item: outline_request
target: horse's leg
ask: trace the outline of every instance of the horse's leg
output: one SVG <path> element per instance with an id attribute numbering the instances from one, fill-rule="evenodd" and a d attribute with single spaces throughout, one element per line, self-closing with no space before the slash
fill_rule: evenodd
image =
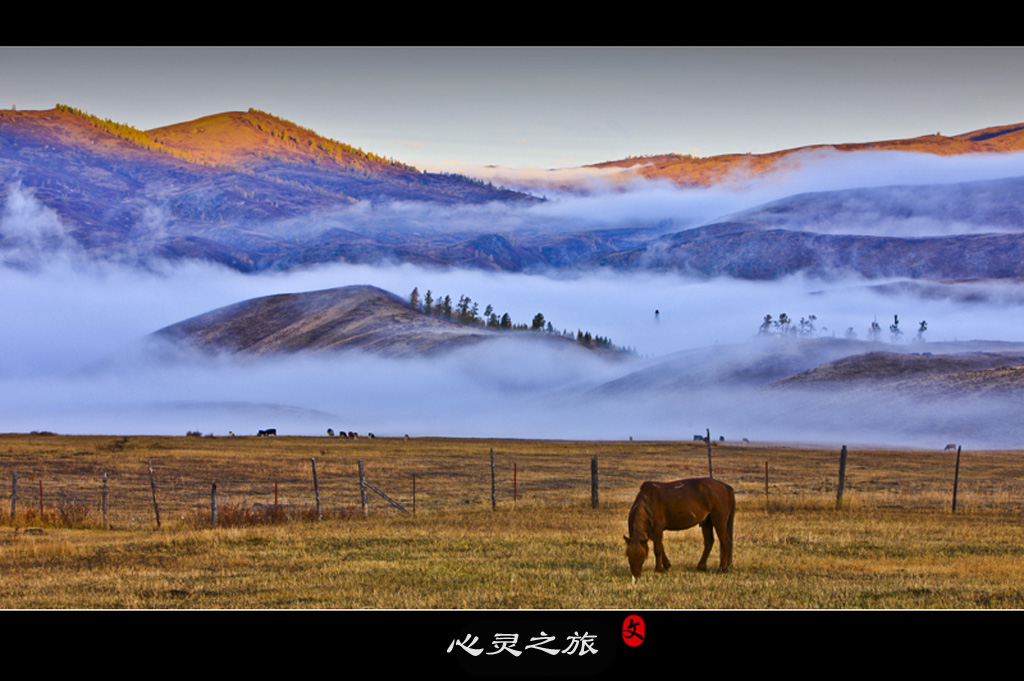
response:
<path id="1" fill-rule="evenodd" d="M 654 546 L 656 562 L 655 569 L 656 572 L 663 572 L 669 568 L 671 564 L 665 552 L 663 541 L 663 530 L 655 530 L 652 537 Z"/>
<path id="2" fill-rule="evenodd" d="M 712 549 L 714 542 L 714 526 L 709 515 L 705 520 L 701 521 L 700 526 L 702 530 L 704 539 L 704 549 L 696 569 L 699 571 L 706 571 L 707 561 Z"/>
<path id="3" fill-rule="evenodd" d="M 728 572 L 731 567 L 732 549 L 733 544 L 731 531 L 732 527 L 730 514 L 722 513 L 714 515 L 714 528 L 718 535 L 720 543 L 720 565 L 719 572 L 723 573 Z M 711 523 L 709 523 L 708 532 L 711 530 Z"/>

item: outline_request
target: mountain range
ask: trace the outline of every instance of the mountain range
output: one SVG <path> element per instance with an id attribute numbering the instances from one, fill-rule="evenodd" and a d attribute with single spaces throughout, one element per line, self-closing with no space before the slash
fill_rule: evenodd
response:
<path id="1" fill-rule="evenodd" d="M 326 263 L 406 263 L 513 271 L 618 269 L 675 271 L 704 276 L 773 279 L 799 272 L 822 276 L 848 272 L 870 277 L 905 277 L 926 280 L 1024 277 L 1024 177 L 950 184 L 896 185 L 798 194 L 680 229 L 669 221 L 612 225 L 578 219 L 551 230 L 537 220 L 510 230 L 494 214 L 545 205 L 545 198 L 454 174 L 429 173 L 322 136 L 262 111 L 228 112 L 147 131 L 101 119 L 66 105 L 43 111 L 0 111 L 0 181 L 9 217 L 18 197 L 32 200 L 57 217 L 62 231 L 25 234 L 9 228 L 8 218 L 0 235 L 0 256 L 16 265 L 29 244 L 35 253 L 69 245 L 90 256 L 120 260 L 197 259 L 218 262 L 245 273 Z M 777 172 L 820 150 L 843 154 L 898 151 L 928 155 L 1005 154 L 1024 150 L 1024 124 L 1013 124 L 948 137 L 936 134 L 874 143 L 822 145 L 759 155 L 732 155 L 703 158 L 675 155 L 629 159 L 595 165 L 592 170 L 616 169 L 615 181 L 662 180 L 681 187 L 708 186 L 732 178 Z M 425 210 L 380 212 L 396 203 Z M 955 234 L 941 231 L 950 221 L 959 225 Z"/>

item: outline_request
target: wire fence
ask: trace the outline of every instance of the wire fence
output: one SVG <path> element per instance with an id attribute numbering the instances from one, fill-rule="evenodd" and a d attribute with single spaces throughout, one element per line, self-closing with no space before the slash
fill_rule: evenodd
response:
<path id="1" fill-rule="evenodd" d="M 140 527 L 187 523 L 196 527 L 309 519 L 359 518 L 374 514 L 418 514 L 542 505 L 609 506 L 628 507 L 641 482 L 711 475 L 734 486 L 741 503 L 760 504 L 769 510 L 797 500 L 812 500 L 824 506 L 925 507 L 962 513 L 983 508 L 1014 509 L 1024 508 L 1024 465 L 1020 453 L 892 452 L 850 450 L 845 458 L 839 450 L 784 450 L 754 447 L 705 447 L 688 443 L 617 443 L 584 447 L 565 445 L 566 452 L 481 448 L 479 452 L 446 458 L 392 454 L 386 447 L 356 456 L 323 450 L 316 456 L 287 451 L 212 460 L 201 455 L 162 454 L 158 447 L 121 457 L 99 457 L 84 452 L 48 457 L 12 457 L 0 462 L 0 475 L 7 479 L 6 502 L 0 510 L 0 523 L 20 527 L 38 524 L 85 527 Z"/>

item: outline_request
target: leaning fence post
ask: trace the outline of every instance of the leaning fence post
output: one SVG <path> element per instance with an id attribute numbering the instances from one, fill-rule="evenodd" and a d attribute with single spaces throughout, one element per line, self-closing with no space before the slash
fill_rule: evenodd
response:
<path id="1" fill-rule="evenodd" d="M 158 504 L 157 500 L 155 480 L 153 468 L 152 468 L 151 459 L 148 463 L 149 474 L 151 485 L 152 497 L 153 505 L 157 527 L 160 528 L 161 524 Z"/>
<path id="2" fill-rule="evenodd" d="M 368 517 L 368 502 L 366 488 L 364 460 L 359 460 L 358 462 L 359 478 L 361 501 L 364 518 Z"/>
<path id="3" fill-rule="evenodd" d="M 322 520 L 321 502 L 315 458 L 311 458 L 314 487 L 316 503 L 316 514 L 317 520 Z"/>
<path id="4" fill-rule="evenodd" d="M 956 513 L 957 499 L 957 492 L 960 463 L 961 451 L 961 446 L 957 446 L 957 453 L 955 469 L 954 484 L 952 500 L 952 513 Z"/>
<path id="5" fill-rule="evenodd" d="M 218 503 L 217 482 L 212 482 L 211 499 L 211 519 L 213 527 L 217 527 L 218 521 Z"/>
<path id="6" fill-rule="evenodd" d="M 837 510 L 841 508 L 843 491 L 845 482 L 845 473 L 847 457 L 847 447 L 844 445 L 841 450 L 840 457 L 840 463 L 838 483 L 836 506 Z"/>
<path id="7" fill-rule="evenodd" d="M 491 447 L 490 452 L 491 485 L 491 491 L 492 511 L 496 509 L 496 481 L 495 470 L 494 451 Z"/>
<path id="8" fill-rule="evenodd" d="M 598 460 L 596 455 L 593 455 L 591 461 L 591 504 L 592 508 L 598 508 L 599 503 L 598 494 Z"/>

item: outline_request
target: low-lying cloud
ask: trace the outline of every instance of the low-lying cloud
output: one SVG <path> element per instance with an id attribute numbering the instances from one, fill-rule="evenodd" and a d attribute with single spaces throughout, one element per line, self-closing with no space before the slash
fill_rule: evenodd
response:
<path id="1" fill-rule="evenodd" d="M 34 271 L 0 269 L 5 322 L 0 333 L 5 352 L 0 365 L 0 430 L 127 434 L 250 433 L 273 426 L 283 433 L 320 435 L 329 428 L 396 436 L 421 435 L 625 439 L 685 439 L 708 428 L 731 439 L 832 439 L 857 437 L 858 409 L 865 429 L 860 440 L 893 442 L 899 434 L 881 429 L 893 407 L 869 415 L 865 401 L 852 412 L 812 419 L 814 399 L 792 402 L 741 386 L 700 385 L 695 389 L 596 397 L 593 389 L 691 349 L 751 345 L 764 315 L 785 312 L 796 321 L 814 314 L 816 335 L 843 337 L 850 326 L 862 340 L 876 318 L 885 330 L 896 313 L 906 327 L 906 337 L 891 348 L 924 352 L 944 341 L 986 339 L 1024 342 L 1024 332 L 1016 321 L 1022 302 L 1013 294 L 1000 297 L 1000 287 L 976 288 L 968 303 L 947 297 L 923 298 L 909 291 L 882 293 L 857 280 L 827 286 L 798 278 L 772 283 L 691 280 L 671 275 L 596 275 L 572 279 L 399 267 L 336 266 L 254 277 L 207 265 L 189 264 L 151 273 L 123 267 L 100 270 L 76 269 L 63 264 Z M 608 361 L 586 352 L 546 349 L 510 334 L 506 342 L 419 360 L 395 360 L 360 354 L 264 359 L 176 356 L 154 350 L 147 342 L 148 334 L 166 325 L 222 305 L 264 294 L 310 290 L 352 284 L 373 284 L 405 296 L 414 287 L 490 303 L 522 322 L 541 311 L 558 331 L 586 329 L 636 349 L 639 356 Z M 918 321 L 929 322 L 924 344 L 912 345 Z"/>

